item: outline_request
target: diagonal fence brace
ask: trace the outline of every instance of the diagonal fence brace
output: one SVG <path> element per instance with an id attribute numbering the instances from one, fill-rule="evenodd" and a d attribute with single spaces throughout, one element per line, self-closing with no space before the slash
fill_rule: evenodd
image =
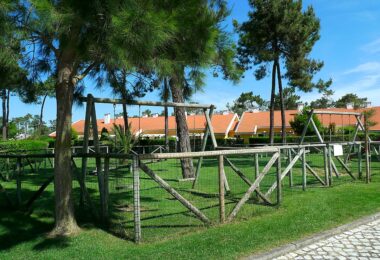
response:
<path id="1" fill-rule="evenodd" d="M 241 208 L 248 200 L 253 192 L 257 189 L 260 183 L 264 177 L 269 171 L 273 165 L 277 160 L 279 158 L 280 154 L 279 152 L 276 152 L 264 168 L 262 172 L 257 177 L 257 178 L 240 200 L 236 205 L 228 217 L 227 221 L 229 222 L 233 220 L 233 219 L 237 214 Z"/>
<path id="2" fill-rule="evenodd" d="M 145 164 L 140 161 L 139 164 L 139 168 L 142 170 L 151 178 L 176 199 L 193 213 L 195 214 L 195 216 L 203 222 L 208 225 L 211 224 L 211 221 L 197 208 L 193 205 L 180 194 L 166 182 L 159 176 L 155 173 Z"/>

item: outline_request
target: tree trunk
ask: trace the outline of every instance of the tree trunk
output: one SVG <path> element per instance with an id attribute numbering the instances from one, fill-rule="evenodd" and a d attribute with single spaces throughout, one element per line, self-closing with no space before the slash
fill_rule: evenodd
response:
<path id="1" fill-rule="evenodd" d="M 6 111 L 6 136 L 8 139 L 9 135 L 9 120 L 10 104 L 10 91 L 8 88 L 7 95 L 7 103 L 6 108 L 7 106 Z"/>
<path id="2" fill-rule="evenodd" d="M 5 141 L 7 138 L 6 121 L 7 114 L 6 107 L 6 99 L 7 95 L 6 93 L 6 89 L 3 89 L 2 92 L 2 139 Z"/>
<path id="3" fill-rule="evenodd" d="M 185 108 L 181 107 L 175 107 L 174 110 L 176 119 L 177 129 L 177 134 L 179 141 L 179 148 L 180 152 L 191 152 L 191 147 L 188 128 L 186 119 Z M 173 102 L 182 103 L 184 102 L 183 92 L 179 81 L 177 76 L 173 76 L 170 80 L 169 83 L 172 95 Z M 187 158 L 185 159 L 181 159 L 181 163 L 182 171 L 183 178 L 193 178 L 194 176 L 193 163 L 191 158 Z"/>
<path id="4" fill-rule="evenodd" d="M 42 134 L 43 118 L 43 112 L 45 103 L 47 96 L 48 95 L 45 95 L 42 102 L 41 106 L 40 115 L 39 122 L 38 131 L 41 136 L 43 133 Z"/>
<path id="5" fill-rule="evenodd" d="M 168 121 L 168 108 L 166 105 L 164 108 L 165 124 L 165 148 L 168 153 L 169 151 L 169 141 L 168 134 L 169 136 Z"/>
<path id="6" fill-rule="evenodd" d="M 71 80 L 73 69 L 71 63 L 67 62 L 67 63 L 62 62 L 58 68 L 58 79 L 56 87 L 57 113 L 56 139 L 55 146 L 54 181 L 55 203 L 55 227 L 51 235 L 69 235 L 75 233 L 79 230 L 75 219 L 72 194 L 72 177 L 71 158 L 72 154 L 71 149 L 71 130 L 72 110 L 74 86 Z"/>
<path id="7" fill-rule="evenodd" d="M 277 75 L 279 90 L 280 101 L 281 117 L 281 127 L 282 131 L 281 133 L 282 139 L 282 143 L 285 144 L 286 142 L 286 121 L 285 110 L 283 92 L 282 83 L 280 67 L 280 65 L 278 59 L 276 62 L 277 66 Z"/>
<path id="8" fill-rule="evenodd" d="M 168 139 L 169 131 L 168 113 L 168 107 L 166 106 L 164 107 L 165 125 L 165 148 L 168 153 L 169 151 L 169 137 Z M 164 81 L 164 102 L 168 102 L 169 88 L 167 80 L 167 78 L 165 78 Z"/>
<path id="9" fill-rule="evenodd" d="M 124 134 L 127 135 L 129 130 L 129 121 L 127 109 L 127 105 L 123 103 L 122 106 L 123 112 L 124 128 Z"/>
<path id="10" fill-rule="evenodd" d="M 275 90 L 276 68 L 276 64 L 274 61 L 272 71 L 272 85 L 270 103 L 270 127 L 269 131 L 270 143 L 272 146 L 274 142 L 274 120 L 275 96 Z"/>

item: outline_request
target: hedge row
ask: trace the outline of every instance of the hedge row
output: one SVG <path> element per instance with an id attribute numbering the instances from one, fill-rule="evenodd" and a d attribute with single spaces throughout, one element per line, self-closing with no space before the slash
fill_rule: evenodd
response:
<path id="1" fill-rule="evenodd" d="M 35 151 L 39 151 L 44 150 L 49 147 L 49 143 L 45 141 L 37 140 L 18 140 L 16 141 L 1 141 L 0 144 L 0 153 L 9 152 L 16 152 Z"/>

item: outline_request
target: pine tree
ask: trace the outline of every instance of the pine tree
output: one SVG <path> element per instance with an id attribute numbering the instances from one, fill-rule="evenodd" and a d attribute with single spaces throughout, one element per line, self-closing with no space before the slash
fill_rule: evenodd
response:
<path id="1" fill-rule="evenodd" d="M 282 137 L 284 143 L 286 139 L 286 125 L 283 95 L 282 79 L 285 78 L 289 80 L 289 85 L 297 88 L 302 91 L 308 92 L 317 89 L 324 92 L 331 84 L 331 80 L 326 82 L 319 80 L 315 83 L 312 82 L 313 76 L 323 67 L 323 62 L 309 58 L 309 55 L 314 45 L 319 38 L 320 23 L 314 12 L 313 8 L 310 5 L 304 12 L 302 9 L 302 0 L 250 0 L 249 3 L 252 9 L 249 13 L 249 20 L 239 25 L 235 22 L 240 37 L 238 51 L 240 55 L 240 62 L 246 69 L 255 68 L 255 76 L 257 80 L 264 78 L 270 70 L 269 65 L 271 62 L 272 66 L 271 72 L 272 80 L 270 106 L 270 141 L 273 145 L 274 132 L 273 130 L 276 88 L 276 78 L 278 83 L 279 89 L 280 102 L 282 122 Z M 286 73 L 281 73 L 281 66 L 286 67 Z"/>
<path id="2" fill-rule="evenodd" d="M 15 11 L 16 5 L 13 1 L 2 1 L 0 4 L 0 57 L 0 94 L 2 101 L 2 136 L 3 140 L 7 140 L 8 134 L 9 113 L 10 107 L 10 98 L 11 92 L 17 92 L 23 86 L 28 85 L 28 80 L 26 76 L 26 71 L 21 68 L 19 62 L 21 58 L 20 54 L 21 48 L 20 39 L 18 36 L 19 33 L 15 25 L 17 17 L 8 15 Z"/>
<path id="3" fill-rule="evenodd" d="M 172 102 L 182 103 L 196 91 L 200 89 L 204 84 L 203 80 L 205 76 L 204 69 L 213 67 L 215 75 L 222 73 L 225 78 L 229 78 L 233 80 L 238 80 L 240 73 L 233 60 L 235 53 L 230 36 L 221 30 L 220 24 L 228 14 L 225 1 L 215 0 L 208 1 L 202 0 L 191 0 L 189 1 L 170 1 L 165 3 L 165 9 L 173 15 L 171 17 L 176 25 L 176 32 L 172 40 L 164 47 L 162 52 L 158 56 L 158 67 L 160 68 L 158 72 L 161 78 L 168 78 L 167 82 L 170 90 Z M 174 110 L 176 121 L 178 139 L 180 152 L 187 152 L 191 151 L 188 127 L 186 121 L 185 109 L 177 106 Z M 182 173 L 184 178 L 194 177 L 193 164 L 191 159 L 181 159 Z"/>
<path id="4" fill-rule="evenodd" d="M 20 27 L 24 30 L 25 42 L 30 45 L 26 47 L 27 51 L 34 49 L 33 53 L 24 52 L 24 63 L 29 69 L 30 77 L 38 77 L 43 73 L 56 78 L 55 87 L 55 93 L 57 104 L 57 116 L 54 171 L 55 213 L 55 227 L 51 234 L 56 235 L 67 235 L 77 232 L 78 228 L 75 218 L 72 198 L 71 145 L 71 130 L 72 108 L 75 90 L 83 86 L 82 80 L 87 76 L 102 78 L 104 66 L 122 68 L 136 66 L 140 67 L 149 60 L 157 50 L 157 46 L 161 45 L 170 37 L 173 25 L 166 23 L 167 14 L 156 1 L 151 0 L 127 1 L 99 0 L 92 1 L 86 0 L 77 1 L 67 0 L 58 1 L 38 0 L 27 0 L 21 2 L 18 9 Z"/>

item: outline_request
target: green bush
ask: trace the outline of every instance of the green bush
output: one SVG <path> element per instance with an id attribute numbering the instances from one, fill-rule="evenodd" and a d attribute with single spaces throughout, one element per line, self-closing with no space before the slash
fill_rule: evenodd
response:
<path id="1" fill-rule="evenodd" d="M 309 116 L 306 109 L 300 114 L 296 114 L 290 124 L 295 133 L 299 135 L 301 135 L 307 123 Z M 323 128 L 322 124 L 316 114 L 313 114 L 313 120 L 319 132 L 323 132 Z M 309 124 L 307 130 L 306 135 L 314 135 L 315 131 L 311 124 Z"/>
<path id="2" fill-rule="evenodd" d="M 1 141 L 0 144 L 0 153 L 4 153 L 29 152 L 39 152 L 42 150 L 44 150 L 49 147 L 49 142 L 45 141 L 37 140 L 18 140 L 16 141 Z"/>
<path id="3" fill-rule="evenodd" d="M 50 137 L 45 135 L 38 135 L 40 136 L 35 136 L 32 138 L 27 139 L 29 140 L 33 140 L 47 142 L 48 144 L 48 148 L 54 148 L 55 144 L 55 138 Z"/>

